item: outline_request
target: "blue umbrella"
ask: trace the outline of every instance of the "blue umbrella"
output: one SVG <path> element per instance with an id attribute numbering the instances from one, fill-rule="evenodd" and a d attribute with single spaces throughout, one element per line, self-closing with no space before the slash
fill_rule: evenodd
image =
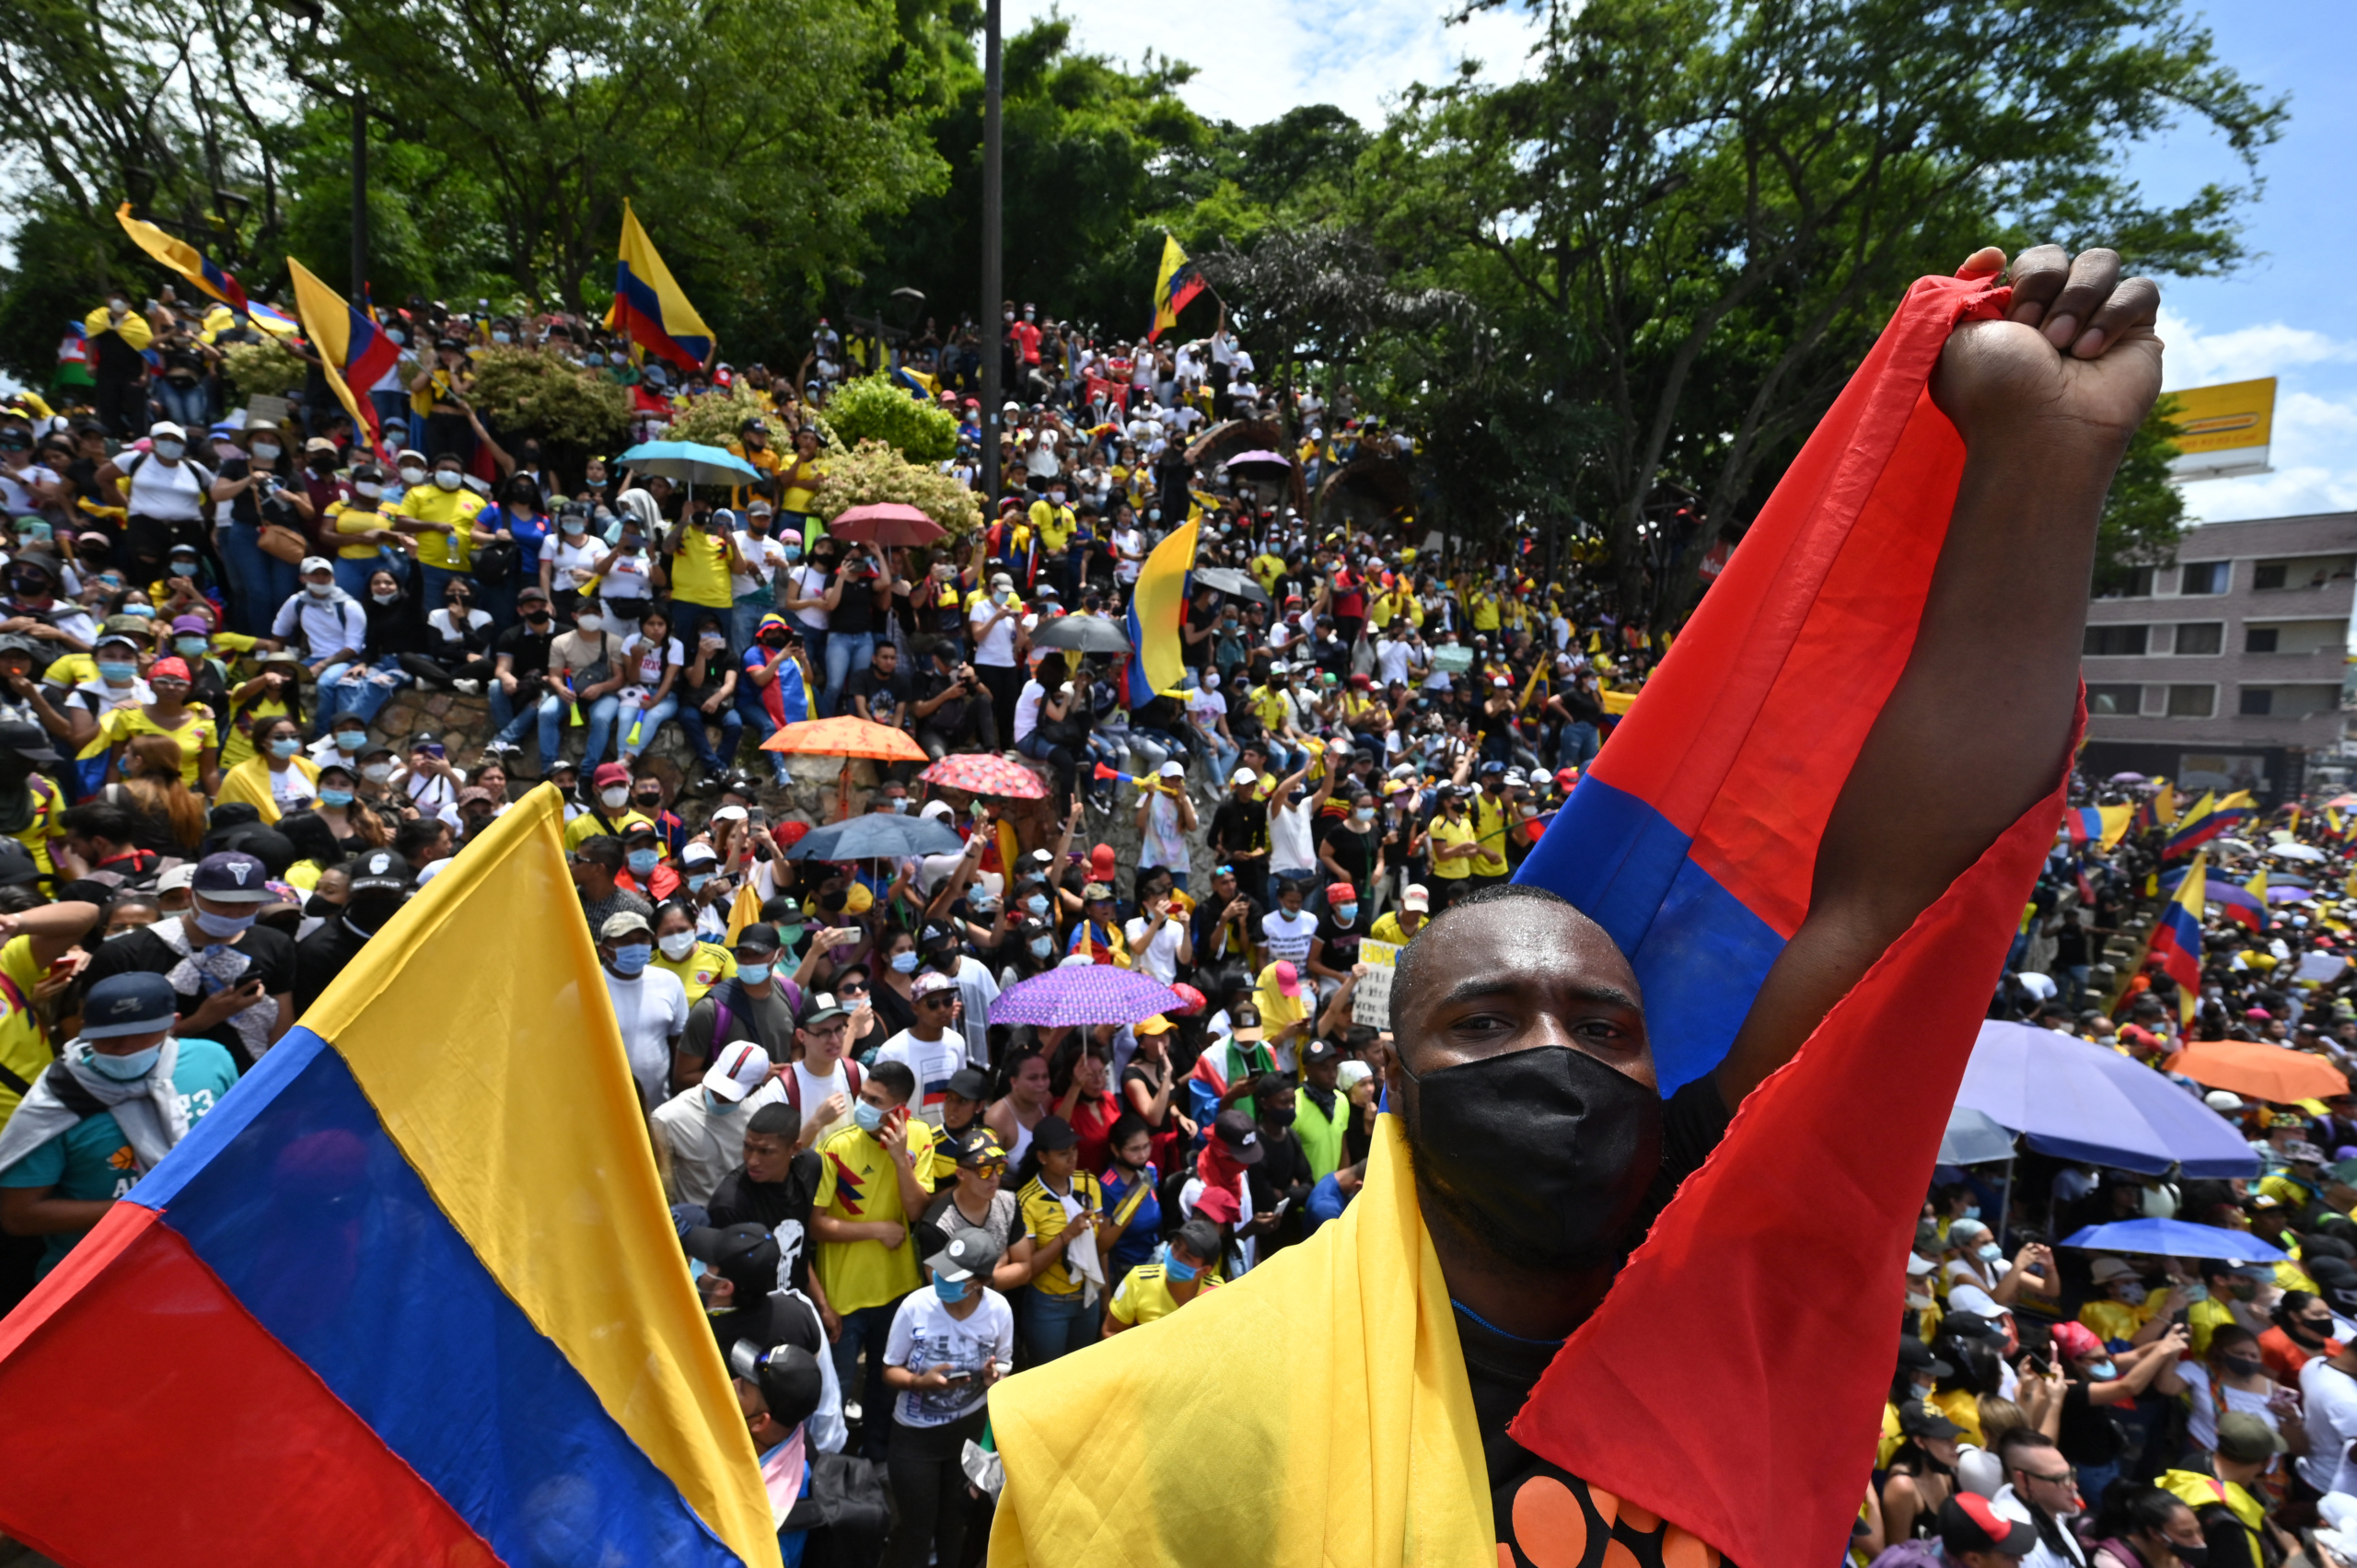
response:
<path id="1" fill-rule="evenodd" d="M 1956 1105 L 1985 1112 L 2002 1126 L 2026 1136 L 2032 1148 L 2064 1158 L 2095 1162 L 2157 1175 L 2177 1163 L 2189 1177 L 2246 1177 L 2258 1174 L 2258 1160 L 2240 1135 L 2198 1098 L 2161 1074 L 2108 1049 L 2048 1030 L 1994 1020 L 1983 1023 L 1956 1098 Z"/>
<path id="2" fill-rule="evenodd" d="M 2169 1219 L 2143 1218 L 2084 1227 L 2060 1243 L 2066 1247 L 2148 1255 L 2271 1263 L 2285 1260 L 2288 1254 L 2247 1232 Z"/>
<path id="3" fill-rule="evenodd" d="M 955 831 L 935 819 L 870 812 L 814 830 L 787 850 L 787 859 L 842 862 L 960 853 L 965 843 Z"/>
<path id="4" fill-rule="evenodd" d="M 621 453 L 616 461 L 644 475 L 659 475 L 688 484 L 737 484 L 759 482 L 762 475 L 748 462 L 721 447 L 682 441 L 658 441 L 641 444 Z"/>

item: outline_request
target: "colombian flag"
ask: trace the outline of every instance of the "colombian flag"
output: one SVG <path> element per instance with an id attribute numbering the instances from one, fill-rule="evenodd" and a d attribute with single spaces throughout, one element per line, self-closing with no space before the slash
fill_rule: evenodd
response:
<path id="1" fill-rule="evenodd" d="M 2111 807 L 2073 808 L 2065 812 L 2064 823 L 2072 848 L 2083 848 L 2091 842 L 2106 853 L 2113 848 L 2126 832 L 2137 809 L 2132 806 L 2122 805 Z"/>
<path id="2" fill-rule="evenodd" d="M 1179 311 L 1206 286 L 1201 273 L 1174 238 L 1166 233 L 1166 248 L 1158 269 L 1154 296 L 1154 322 L 1149 333 L 1149 342 L 1156 340 L 1163 330 L 1175 327 Z"/>
<path id="3" fill-rule="evenodd" d="M 1687 1181 L 1592 1317 L 1556 1356 L 1512 1427 L 1524 1446 L 1621 1499 L 1689 1531 L 1735 1562 L 1789 1563 L 1818 1560 L 1845 1535 L 1874 1459 L 1871 1432 L 1886 1394 L 1884 1369 L 1854 1354 L 1899 1315 L 1903 1265 L 1945 1121 L 2025 902 L 2054 841 L 2072 749 L 2054 757 L 2055 791 L 2001 835 L 1831 1011 L 1794 1061 L 1750 1095 L 1705 1168 Z M 1911 289 L 1876 345 L 1794 463 L 1670 653 L 1516 875 L 1563 895 L 1607 928 L 1640 980 L 1663 1093 L 1708 1074 L 1724 1056 L 1771 966 L 1808 913 L 1816 855 L 1835 803 L 1913 647 L 1965 461 L 1962 439 L 1928 394 L 1928 380 L 1956 322 L 2001 318 L 2011 295 L 1983 280 L 1923 279 Z M 1839 1280 L 1794 1275 L 1793 1255 L 1832 1260 Z M 1834 1173 L 1797 1202 L 1794 1169 Z M 1724 1420 L 1724 1390 L 1744 1388 L 1745 1421 Z"/>
<path id="4" fill-rule="evenodd" d="M 269 306 L 252 304 L 236 278 L 187 243 L 170 236 L 153 224 L 132 217 L 130 202 L 122 203 L 116 215 L 122 228 L 143 250 L 211 296 L 280 336 L 297 331 L 296 321 Z"/>
<path id="5" fill-rule="evenodd" d="M 2189 1019 L 2200 993 L 2202 945 L 2201 924 L 2206 886 L 2206 854 L 2198 852 L 2195 861 L 2156 923 L 2149 945 L 2148 958 L 2178 984 L 2181 1016 Z"/>
<path id="6" fill-rule="evenodd" d="M 2269 928 L 2268 879 L 2266 871 L 2262 869 L 2239 889 L 2250 901 L 2247 904 L 2241 900 L 2220 900 L 2225 906 L 2225 917 L 2228 921 L 2241 924 L 2255 932 L 2263 933 Z M 2216 900 L 2224 889 L 2211 889 L 2210 896 Z"/>
<path id="7" fill-rule="evenodd" d="M 2251 797 L 2247 792 L 2236 792 L 2222 800 L 2215 799 L 2213 793 L 2206 792 L 2198 804 L 2180 818 L 2164 845 L 2163 859 L 2177 858 L 2224 834 L 2253 815 Z"/>
<path id="8" fill-rule="evenodd" d="M 1126 616 L 1126 628 L 1132 653 L 1128 665 L 1126 702 L 1133 709 L 1184 684 L 1185 668 L 1180 629 L 1191 587 L 1191 565 L 1198 541 L 1199 524 L 1191 519 L 1165 538 L 1143 562 Z"/>
<path id="9" fill-rule="evenodd" d="M 623 332 L 630 342 L 689 372 L 700 371 L 714 351 L 714 337 L 675 281 L 626 200 L 616 278 L 615 296 L 605 323 L 610 330 Z"/>
<path id="10" fill-rule="evenodd" d="M 401 349 L 367 315 L 356 308 L 291 257 L 287 258 L 297 307 L 306 334 L 319 356 L 327 382 L 355 424 L 355 428 L 366 433 L 370 448 L 388 459 L 377 411 L 366 392 L 398 364 Z"/>
<path id="11" fill-rule="evenodd" d="M 756 1456 L 665 1205 L 635 1088 L 564 861 L 561 799 L 545 786 L 517 805 L 387 925 L 286 1037 L 0 1326 L 0 1408 L 40 1426 L 41 1441 L 17 1445 L 0 1527 L 64 1562 L 666 1563 L 717 1568 L 780 1562 Z M 126 1505 L 119 1478 L 126 1434 L 174 1477 L 168 1504 Z"/>

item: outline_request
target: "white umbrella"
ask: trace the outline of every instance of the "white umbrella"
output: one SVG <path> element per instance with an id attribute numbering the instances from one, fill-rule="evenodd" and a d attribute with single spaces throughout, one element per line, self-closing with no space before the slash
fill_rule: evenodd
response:
<path id="1" fill-rule="evenodd" d="M 2328 857 L 2321 851 L 2305 844 L 2290 843 L 2275 845 L 2269 853 L 2280 857 L 2303 862 L 2322 863 Z"/>

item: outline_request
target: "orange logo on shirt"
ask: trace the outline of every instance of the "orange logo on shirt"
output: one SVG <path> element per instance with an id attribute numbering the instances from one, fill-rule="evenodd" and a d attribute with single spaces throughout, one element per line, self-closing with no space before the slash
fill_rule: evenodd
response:
<path id="1" fill-rule="evenodd" d="M 110 1156 L 108 1163 L 110 1167 L 119 1170 L 128 1170 L 136 1168 L 136 1156 L 132 1147 L 126 1144 L 120 1147 Z"/>

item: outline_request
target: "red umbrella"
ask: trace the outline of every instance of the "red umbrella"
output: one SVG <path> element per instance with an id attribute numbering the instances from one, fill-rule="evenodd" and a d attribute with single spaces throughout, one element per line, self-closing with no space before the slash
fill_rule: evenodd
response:
<path id="1" fill-rule="evenodd" d="M 1026 799 L 1044 798 L 1045 787 L 1032 772 L 994 753 L 950 753 L 918 774 L 921 781 L 977 795 Z"/>
<path id="2" fill-rule="evenodd" d="M 946 537 L 946 530 L 917 507 L 899 503 L 877 503 L 849 507 L 826 526 L 830 536 L 855 543 L 871 543 L 887 547 L 923 546 Z"/>

